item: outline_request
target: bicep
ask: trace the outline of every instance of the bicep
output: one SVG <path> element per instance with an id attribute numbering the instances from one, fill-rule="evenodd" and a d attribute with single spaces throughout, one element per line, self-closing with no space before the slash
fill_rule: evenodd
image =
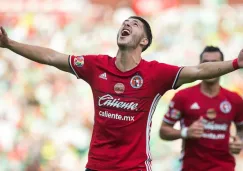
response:
<path id="1" fill-rule="evenodd" d="M 183 69 L 181 71 L 176 84 L 176 87 L 180 87 L 182 85 L 186 83 L 190 83 L 191 82 L 196 81 L 196 80 L 198 73 L 198 67 L 196 66 L 186 66 L 188 67 L 183 67 Z"/>

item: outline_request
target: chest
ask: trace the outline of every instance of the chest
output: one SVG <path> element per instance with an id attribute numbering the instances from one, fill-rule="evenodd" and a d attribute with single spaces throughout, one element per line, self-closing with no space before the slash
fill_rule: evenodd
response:
<path id="1" fill-rule="evenodd" d="M 184 106 L 184 110 L 183 112 L 185 116 L 184 116 L 186 120 L 190 121 L 196 120 L 199 116 L 203 116 L 203 118 L 220 123 L 229 123 L 234 120 L 234 119 L 236 112 L 236 108 L 234 104 L 227 97 L 221 96 L 223 97 L 212 99 L 206 99 L 201 97 L 197 98 L 189 99 L 185 102 Z"/>
<path id="2" fill-rule="evenodd" d="M 152 87 L 152 80 L 148 75 L 141 71 L 139 71 L 124 75 L 115 73 L 110 71 L 109 70 L 104 68 L 99 68 L 101 69 L 97 69 L 96 73 L 93 79 L 93 86 L 92 86 L 95 91 L 102 92 L 106 94 L 112 94 L 117 96 L 128 97 L 144 98 L 153 96 L 154 93 Z"/>

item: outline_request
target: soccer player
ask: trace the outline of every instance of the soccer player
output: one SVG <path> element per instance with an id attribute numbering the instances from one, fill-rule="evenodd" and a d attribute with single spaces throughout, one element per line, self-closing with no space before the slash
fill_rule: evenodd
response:
<path id="1" fill-rule="evenodd" d="M 95 113 L 93 131 L 86 168 L 90 170 L 107 171 L 151 171 L 151 156 L 149 146 L 150 132 L 152 121 L 152 117 L 159 99 L 167 90 L 178 87 L 183 84 L 200 79 L 205 79 L 217 77 L 233 71 L 236 69 L 243 67 L 243 50 L 235 60 L 222 62 L 211 62 L 189 67 L 182 67 L 174 66 L 154 61 L 150 62 L 146 61 L 141 58 L 141 53 L 147 49 L 152 42 L 152 34 L 149 24 L 142 18 L 134 16 L 129 18 L 124 21 L 118 33 L 117 38 L 118 51 L 115 57 L 111 57 L 107 55 L 84 55 L 80 56 L 63 54 L 47 48 L 23 44 L 9 39 L 5 30 L 1 27 L 0 46 L 8 49 L 31 60 L 44 64 L 50 65 L 67 72 L 74 74 L 79 79 L 85 80 L 91 87 L 94 99 Z"/>
<path id="2" fill-rule="evenodd" d="M 160 138 L 167 140 L 175 140 L 181 138 L 183 139 L 182 159 L 182 170 L 185 171 L 233 171 L 235 166 L 235 160 L 231 153 L 235 154 L 239 154 L 242 148 L 243 130 L 243 101 L 240 96 L 221 87 L 219 83 L 219 77 L 217 78 L 203 80 L 200 84 L 180 91 L 176 93 L 169 106 L 169 110 L 164 117 L 160 130 Z M 200 55 L 200 64 L 206 64 L 210 62 L 214 63 L 225 60 L 223 54 L 218 47 L 207 46 Z M 230 126 L 232 121 L 236 124 L 237 132 L 237 136 L 232 136 L 232 141 L 230 141 Z M 181 130 L 174 129 L 173 126 L 179 120 L 182 128 Z"/>

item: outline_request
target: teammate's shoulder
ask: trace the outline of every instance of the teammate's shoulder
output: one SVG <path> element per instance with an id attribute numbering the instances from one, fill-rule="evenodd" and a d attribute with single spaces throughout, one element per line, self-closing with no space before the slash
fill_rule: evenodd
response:
<path id="1" fill-rule="evenodd" d="M 241 102 L 242 102 L 243 99 L 242 98 L 237 92 L 231 91 L 222 87 L 221 87 L 224 94 L 228 96 L 227 97 L 231 99 L 232 101 L 236 103 Z"/>
<path id="2" fill-rule="evenodd" d="M 196 86 L 193 86 L 185 88 L 182 89 L 177 92 L 178 94 L 183 95 L 183 94 L 188 95 L 188 93 L 195 92 L 198 87 L 198 85 L 194 85 Z"/>

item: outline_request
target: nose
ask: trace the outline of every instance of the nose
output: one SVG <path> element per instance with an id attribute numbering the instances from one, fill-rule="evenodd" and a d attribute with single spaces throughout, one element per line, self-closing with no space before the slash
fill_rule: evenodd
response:
<path id="1" fill-rule="evenodd" d="M 130 26 L 130 25 L 129 21 L 125 21 L 124 25 L 126 26 Z"/>

